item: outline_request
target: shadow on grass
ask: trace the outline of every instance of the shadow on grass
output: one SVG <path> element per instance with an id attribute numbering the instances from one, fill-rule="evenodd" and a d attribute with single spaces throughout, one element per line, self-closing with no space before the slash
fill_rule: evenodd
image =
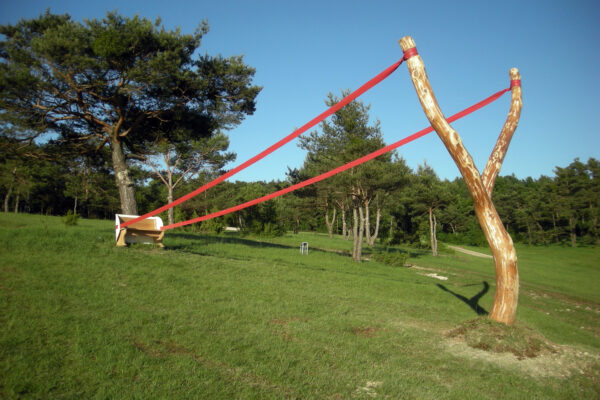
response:
<path id="1" fill-rule="evenodd" d="M 180 244 L 170 245 L 169 248 L 174 250 L 179 249 L 189 249 L 194 247 L 199 244 L 205 245 L 214 244 L 233 244 L 254 247 L 262 247 L 286 249 L 296 248 L 295 247 L 263 241 L 255 239 L 250 239 L 238 237 L 211 235 L 180 233 L 175 233 L 170 235 L 176 239 L 183 239 L 191 241 L 193 243 L 185 244 Z"/>
<path id="2" fill-rule="evenodd" d="M 485 281 L 481 283 L 483 283 L 483 289 L 478 293 L 474 296 L 470 298 L 466 298 L 466 297 L 460 294 L 454 292 L 441 284 L 437 284 L 438 287 L 444 291 L 448 292 L 468 305 L 479 315 L 487 315 L 489 311 L 487 311 L 478 304 L 480 299 L 489 291 L 489 284 Z"/>
<path id="3" fill-rule="evenodd" d="M 257 248 L 264 248 L 279 249 L 299 251 L 300 241 L 297 246 L 274 243 L 267 241 L 263 241 L 259 239 L 238 237 L 240 236 L 218 235 L 192 234 L 188 233 L 174 233 L 170 235 L 175 239 L 182 239 L 190 242 L 187 243 L 174 243 L 167 246 L 167 250 L 176 250 L 200 254 L 205 254 L 199 250 L 198 246 L 218 244 L 229 244 L 245 246 Z M 319 252 L 328 253 L 333 251 L 312 247 L 308 250 L 311 252 Z"/>
<path id="4" fill-rule="evenodd" d="M 183 232 L 173 232 L 168 235 L 176 242 L 171 242 L 167 244 L 166 250 L 177 250 L 195 254 L 205 255 L 207 252 L 202 250 L 202 246 L 218 244 L 227 244 L 238 245 L 256 248 L 265 248 L 291 250 L 298 251 L 301 241 L 296 245 L 272 243 L 269 237 L 262 238 L 258 237 L 245 237 L 236 232 L 229 232 L 218 234 L 189 233 Z M 404 249 L 395 247 L 378 245 L 374 247 L 363 246 L 362 255 L 368 259 L 375 253 L 394 253 L 406 256 L 413 259 L 429 254 L 429 251 L 420 249 Z M 334 253 L 343 256 L 351 257 L 351 251 L 347 250 L 323 248 L 315 246 L 309 246 L 309 252 L 330 253 Z"/>

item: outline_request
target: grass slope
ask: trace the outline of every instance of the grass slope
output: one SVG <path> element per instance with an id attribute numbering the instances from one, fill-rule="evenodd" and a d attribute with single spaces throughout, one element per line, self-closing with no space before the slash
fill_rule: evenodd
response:
<path id="1" fill-rule="evenodd" d="M 553 350 L 532 359 L 474 349 L 456 336 L 457 328 L 489 309 L 495 289 L 491 260 L 450 253 L 436 258 L 411 250 L 411 268 L 393 268 L 371 261 L 358 264 L 341 252 L 349 250 L 350 243 L 316 234 L 289 235 L 271 240 L 234 236 L 206 236 L 169 232 L 165 239 L 167 251 L 151 246 L 115 247 L 111 221 L 81 220 L 76 227 L 65 227 L 58 218 L 29 215 L 0 215 L 0 398 L 15 398 L 272 398 L 341 399 L 354 398 L 423 399 L 458 398 L 596 398 L 600 396 L 600 289 L 599 249 L 519 248 L 522 285 L 518 321 L 554 343 Z M 298 248 L 300 241 L 310 242 L 310 253 L 301 257 Z M 449 277 L 443 282 L 426 274 Z"/>

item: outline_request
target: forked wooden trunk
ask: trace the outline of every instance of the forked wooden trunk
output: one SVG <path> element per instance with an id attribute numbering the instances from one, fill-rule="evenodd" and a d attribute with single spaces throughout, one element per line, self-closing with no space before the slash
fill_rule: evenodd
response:
<path id="1" fill-rule="evenodd" d="M 400 45 L 405 54 L 407 66 L 416 91 L 426 116 L 451 155 L 463 177 L 474 202 L 475 213 L 494 256 L 496 283 L 496 291 L 489 317 L 494 321 L 510 324 L 514 323 L 517 308 L 519 288 L 519 279 L 517 265 L 517 257 L 511 237 L 505 229 L 491 199 L 492 189 L 511 139 L 518 122 L 522 103 L 521 98 L 520 76 L 514 67 L 510 72 L 511 81 L 519 81 L 519 84 L 512 84 L 512 99 L 510 112 L 483 174 L 480 174 L 457 132 L 449 124 L 441 111 L 429 82 L 422 59 L 417 53 L 414 40 L 408 36 L 400 39 Z"/>

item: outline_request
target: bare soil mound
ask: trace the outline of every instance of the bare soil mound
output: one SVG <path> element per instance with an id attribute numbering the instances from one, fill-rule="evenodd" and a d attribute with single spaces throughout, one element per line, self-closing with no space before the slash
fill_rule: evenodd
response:
<path id="1" fill-rule="evenodd" d="M 462 339 L 469 347 L 496 353 L 513 353 L 518 359 L 533 358 L 543 354 L 555 353 L 558 347 L 552 343 L 539 333 L 530 328 L 516 324 L 509 326 L 491 321 L 487 318 L 479 318 L 463 323 L 458 327 L 446 333 L 447 337 Z"/>

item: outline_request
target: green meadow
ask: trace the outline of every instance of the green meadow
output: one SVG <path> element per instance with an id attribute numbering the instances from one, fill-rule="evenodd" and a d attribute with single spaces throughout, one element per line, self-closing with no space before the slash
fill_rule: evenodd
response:
<path id="1" fill-rule="evenodd" d="M 588 399 L 600 397 L 600 247 L 517 247 L 521 283 L 517 324 L 509 328 L 488 322 L 485 317 L 492 303 L 495 287 L 493 261 L 443 248 L 440 257 L 431 257 L 425 251 L 401 247 L 366 249 L 363 263 L 354 263 L 349 255 L 352 243 L 312 232 L 267 239 L 236 234 L 204 235 L 169 230 L 164 240 L 166 249 L 145 245 L 116 248 L 112 221 L 80 220 L 78 225 L 66 227 L 59 217 L 1 214 L 0 219 L 0 397 L 6 399 L 175 399 Z M 407 256 L 406 267 L 395 267 L 376 261 L 377 251 Z M 300 255 L 299 244 L 309 241 L 309 255 Z M 468 248 L 486 254 L 486 248 Z"/>

